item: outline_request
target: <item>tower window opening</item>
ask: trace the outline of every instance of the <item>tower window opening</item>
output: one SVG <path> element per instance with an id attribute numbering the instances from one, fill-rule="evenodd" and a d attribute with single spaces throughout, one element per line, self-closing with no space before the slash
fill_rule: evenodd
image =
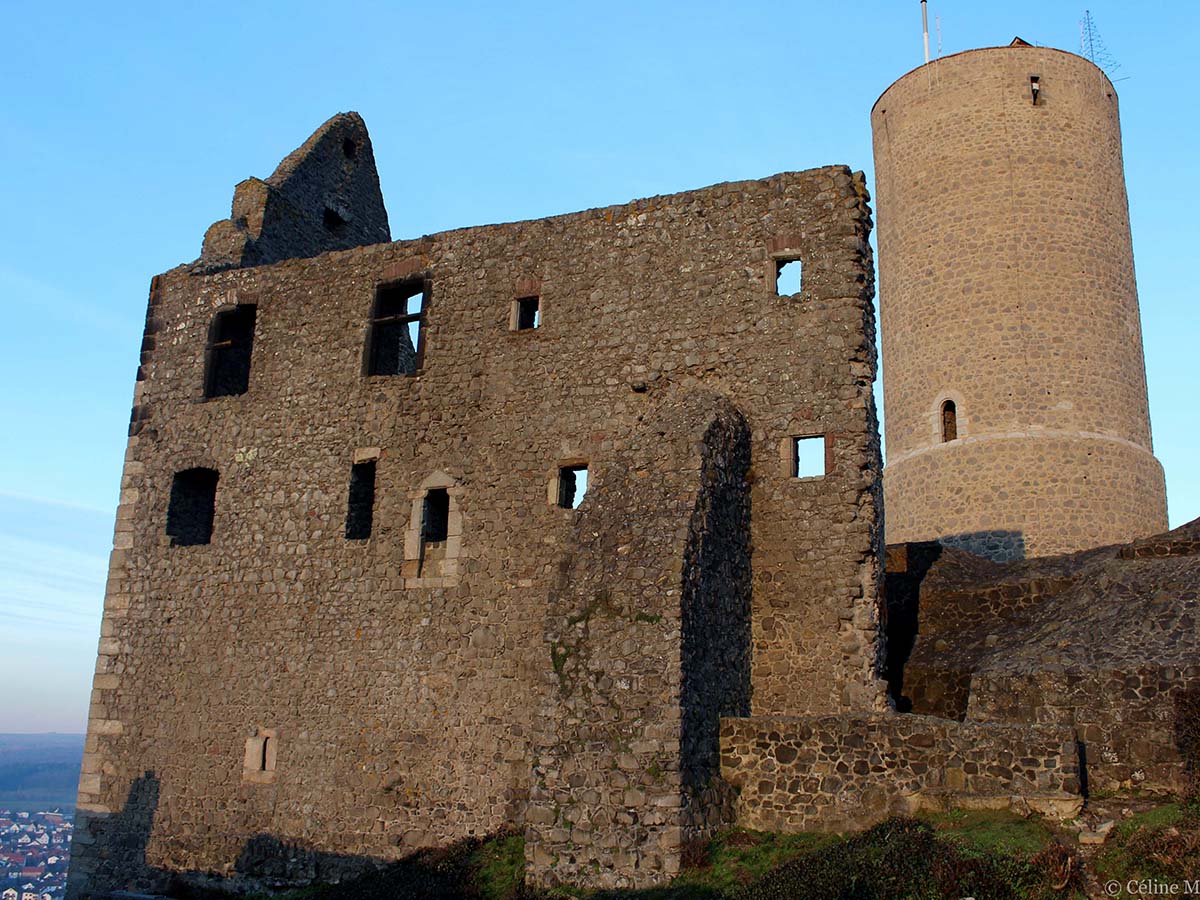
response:
<path id="1" fill-rule="evenodd" d="M 166 533 L 171 539 L 171 546 L 207 545 L 211 542 L 215 512 L 215 494 L 219 476 L 217 471 L 205 468 L 192 468 L 175 474 L 172 484 L 167 515 Z"/>
<path id="2" fill-rule="evenodd" d="M 348 159 L 352 159 L 356 158 L 358 151 L 358 146 L 351 138 L 345 138 L 342 143 L 342 148 L 344 156 Z"/>
<path id="3" fill-rule="evenodd" d="M 520 331 L 535 329 L 540 326 L 540 300 L 538 296 L 529 296 L 516 299 L 515 304 L 513 330 Z"/>
<path id="4" fill-rule="evenodd" d="M 956 440 L 958 436 L 956 406 L 954 400 L 947 400 L 943 402 L 941 409 L 941 424 L 942 442 L 948 442 Z"/>
<path id="5" fill-rule="evenodd" d="M 1037 106 L 1041 88 L 1039 75 L 1031 75 L 1029 79 L 1033 105 Z"/>
<path id="6" fill-rule="evenodd" d="M 204 383 L 204 399 L 245 394 L 248 389 L 256 316 L 256 305 L 238 305 L 234 309 L 217 312 L 209 331 L 209 340 L 206 355 L 206 371 Z"/>
<path id="7" fill-rule="evenodd" d="M 824 435 L 813 436 L 793 437 L 792 442 L 792 459 L 791 474 L 793 478 L 805 479 L 810 478 L 823 478 L 826 474 L 826 439 Z"/>
<path id="8" fill-rule="evenodd" d="M 776 259 L 776 293 L 780 296 L 787 296 L 799 294 L 802 288 L 802 261 L 798 258 Z"/>
<path id="9" fill-rule="evenodd" d="M 366 375 L 415 375 L 423 362 L 428 288 L 424 277 L 377 287 L 366 352 Z"/>
<path id="10" fill-rule="evenodd" d="M 427 544 L 444 542 L 448 539 L 449 511 L 450 501 L 447 489 L 443 488 L 436 488 L 428 491 L 425 497 L 422 520 L 422 541 Z"/>
<path id="11" fill-rule="evenodd" d="M 371 537 L 373 521 L 373 509 L 375 497 L 376 463 L 373 460 L 354 464 L 351 469 L 345 534 L 346 540 L 365 540 Z"/>
<path id="12" fill-rule="evenodd" d="M 559 468 L 558 485 L 558 496 L 557 503 L 559 507 L 567 509 L 574 509 L 578 508 L 588 489 L 588 468 L 586 464 L 565 466 Z"/>

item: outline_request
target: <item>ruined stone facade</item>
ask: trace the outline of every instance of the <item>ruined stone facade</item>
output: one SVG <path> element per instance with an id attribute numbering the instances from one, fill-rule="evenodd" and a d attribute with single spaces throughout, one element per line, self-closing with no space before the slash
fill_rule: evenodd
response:
<path id="1" fill-rule="evenodd" d="M 682 845 L 732 816 L 732 797 L 719 780 L 719 717 L 881 709 L 879 449 L 871 389 L 875 371 L 869 210 L 862 178 L 839 166 L 716 187 L 537 221 L 470 228 L 389 244 L 366 132 L 353 115 L 333 119 L 269 181 L 239 185 L 232 218 L 209 229 L 201 259 L 153 279 L 125 468 L 80 792 L 70 896 L 118 888 L 165 890 L 175 878 L 217 877 L 236 887 L 332 876 L 462 836 L 525 826 L 531 880 L 606 885 L 658 884 L 678 869 Z M 825 471 L 796 472 L 796 438 L 817 438 Z M 802 291 L 777 295 L 777 266 L 802 260 Z M 570 487 L 588 480 L 579 508 Z"/>
<path id="2" fill-rule="evenodd" d="M 1070 53 L 1014 42 L 1013 46 L 969 51 L 937 60 L 902 77 L 881 96 L 872 111 L 876 172 L 887 466 L 884 482 L 889 543 L 937 539 L 1000 560 L 1054 554 L 1156 534 L 1167 527 L 1164 478 L 1152 449 L 1143 356 L 1115 89 L 1096 65 Z"/>

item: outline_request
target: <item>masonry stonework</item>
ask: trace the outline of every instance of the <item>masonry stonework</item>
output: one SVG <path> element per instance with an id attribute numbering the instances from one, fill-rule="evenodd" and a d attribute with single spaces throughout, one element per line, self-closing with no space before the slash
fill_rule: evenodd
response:
<path id="1" fill-rule="evenodd" d="M 1161 468 L 1153 455 L 1115 88 L 1095 65 L 1071 53 L 1014 42 L 1013 46 L 968 51 L 934 61 L 902 77 L 880 97 L 871 113 L 876 165 L 885 419 L 888 455 L 885 488 L 889 543 L 936 539 L 999 559 L 1053 554 L 1155 534 L 1166 529 L 1165 489 Z M 957 433 L 949 440 L 943 432 L 943 407 L 953 402 Z"/>
<path id="2" fill-rule="evenodd" d="M 165 890 L 175 879 L 214 878 L 239 887 L 334 876 L 467 835 L 525 826 L 533 879 L 600 884 L 658 884 L 678 869 L 682 842 L 729 819 L 730 798 L 719 782 L 717 717 L 767 710 L 796 715 L 881 708 L 879 455 L 871 388 L 875 372 L 869 208 L 861 176 L 833 166 L 534 221 L 458 230 L 410 241 L 375 243 L 371 232 L 336 235 L 368 246 L 335 249 L 314 243 L 311 214 L 271 219 L 233 254 L 210 233 L 202 259 L 153 279 L 122 489 L 80 793 L 71 897 L 119 888 Z M 290 164 L 287 192 L 318 211 L 357 185 L 368 146 L 356 116 L 332 119 Z M 378 288 L 417 279 L 425 299 L 414 334 L 421 366 L 413 375 L 365 376 L 364 360 Z M 206 348 L 215 314 L 240 305 L 257 309 L 246 393 L 204 399 Z M 175 547 L 165 528 L 174 473 L 195 467 L 217 473 L 211 542 Z M 795 479 L 778 452 L 790 435 L 825 436 L 830 464 L 823 479 Z M 374 502 L 368 539 L 346 539 L 351 468 L 374 462 Z M 587 465 L 588 490 L 579 509 L 561 509 L 547 488 L 565 465 Z M 802 292 L 778 297 L 773 276 L 781 251 L 804 260 Z M 538 327 L 510 330 L 513 300 L 540 296 Z M 360 206 L 337 206 L 346 222 L 373 220 L 377 186 Z M 256 772 L 250 747 L 272 747 L 271 772 Z M 427 498 L 444 490 L 435 537 Z M 343 132 L 360 140 L 353 160 L 343 153 Z M 216 233 L 242 235 L 236 215 Z"/>

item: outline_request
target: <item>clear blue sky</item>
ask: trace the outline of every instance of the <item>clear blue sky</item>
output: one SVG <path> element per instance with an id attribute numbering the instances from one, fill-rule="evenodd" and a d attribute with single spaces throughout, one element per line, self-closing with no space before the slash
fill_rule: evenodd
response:
<path id="1" fill-rule="evenodd" d="M 293 3 L 12 3 L 6 7 L 0 41 L 0 161 L 6 204 L 0 220 L 0 364 L 3 442 L 0 446 L 0 637 L 4 659 L 0 730 L 83 730 L 98 630 L 104 578 L 148 285 L 151 275 L 197 257 L 205 227 L 228 215 L 233 185 L 250 174 L 263 177 L 332 113 L 357 109 L 371 131 L 395 239 L 456 227 L 549 215 L 711 184 L 834 163 L 872 171 L 868 109 L 889 83 L 922 61 L 918 0 L 855 3 L 682 2 L 534 3 Z M 1200 15 L 1194 3 L 1135 4 L 1092 0 L 1094 20 L 1128 80 L 1118 82 L 1156 451 L 1166 469 L 1172 525 L 1200 515 L 1200 479 L 1195 470 L 1200 322 L 1193 297 L 1198 225 L 1189 198 L 1200 177 L 1196 125 Z M 1024 39 L 1077 51 L 1083 3 L 988 3 L 934 0 L 929 18 L 940 17 L 944 54 Z"/>

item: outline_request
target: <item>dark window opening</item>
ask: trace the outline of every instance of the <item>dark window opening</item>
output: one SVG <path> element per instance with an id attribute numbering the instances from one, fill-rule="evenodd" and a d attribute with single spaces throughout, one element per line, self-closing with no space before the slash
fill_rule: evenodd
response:
<path id="1" fill-rule="evenodd" d="M 416 373 L 423 361 L 425 312 L 427 307 L 427 287 L 424 279 L 416 279 L 394 284 L 378 286 L 367 348 L 367 375 L 411 375 Z"/>
<path id="2" fill-rule="evenodd" d="M 942 441 L 947 442 L 952 441 L 957 439 L 957 426 L 956 405 L 954 401 L 950 400 L 946 400 L 942 405 L 941 412 L 941 421 Z"/>
<path id="3" fill-rule="evenodd" d="M 214 470 L 203 468 L 193 468 L 176 473 L 173 480 L 168 508 L 166 532 L 171 538 L 171 546 L 205 545 L 211 542 L 215 510 L 215 495 L 219 474 Z"/>
<path id="4" fill-rule="evenodd" d="M 776 293 L 781 296 L 789 296 L 801 293 L 802 275 L 802 263 L 799 258 L 776 260 Z"/>
<path id="5" fill-rule="evenodd" d="M 1040 76 L 1036 75 L 1031 75 L 1029 79 L 1033 105 L 1037 105 L 1040 94 L 1041 87 L 1040 84 Z"/>
<path id="6" fill-rule="evenodd" d="M 799 478 L 820 478 L 826 476 L 826 441 L 824 436 L 793 437 L 792 456 L 792 477 Z"/>
<path id="7" fill-rule="evenodd" d="M 558 505 L 563 508 L 570 509 L 577 509 L 587 491 L 588 483 L 588 467 L 584 465 L 560 467 L 558 483 Z"/>
<path id="8" fill-rule="evenodd" d="M 336 236 L 340 236 L 344 233 L 347 223 L 343 216 L 333 209 L 326 207 L 323 213 L 322 221 L 325 229 Z"/>
<path id="9" fill-rule="evenodd" d="M 532 296 L 517 299 L 516 330 L 527 330 L 536 328 L 540 325 L 539 296 Z"/>
<path id="10" fill-rule="evenodd" d="M 270 736 L 262 738 L 261 756 L 260 763 L 260 771 L 268 771 L 268 758 L 269 746 L 272 739 Z"/>
<path id="11" fill-rule="evenodd" d="M 448 536 L 449 516 L 449 494 L 445 488 L 430 489 L 425 498 L 422 522 L 422 541 L 426 543 L 434 543 L 446 541 Z"/>
<path id="12" fill-rule="evenodd" d="M 345 530 L 345 537 L 349 540 L 365 540 L 371 536 L 373 520 L 373 508 L 375 495 L 376 464 L 374 460 L 353 464 L 350 478 L 348 507 Z"/>
<path id="13" fill-rule="evenodd" d="M 238 305 L 233 309 L 217 313 L 210 328 L 204 394 L 206 399 L 245 394 L 248 389 L 256 314 L 256 307 L 252 305 Z"/>
<path id="14" fill-rule="evenodd" d="M 358 150 L 357 144 L 351 139 L 348 138 L 343 140 L 342 145 L 343 154 L 348 159 L 352 159 L 356 158 Z"/>

